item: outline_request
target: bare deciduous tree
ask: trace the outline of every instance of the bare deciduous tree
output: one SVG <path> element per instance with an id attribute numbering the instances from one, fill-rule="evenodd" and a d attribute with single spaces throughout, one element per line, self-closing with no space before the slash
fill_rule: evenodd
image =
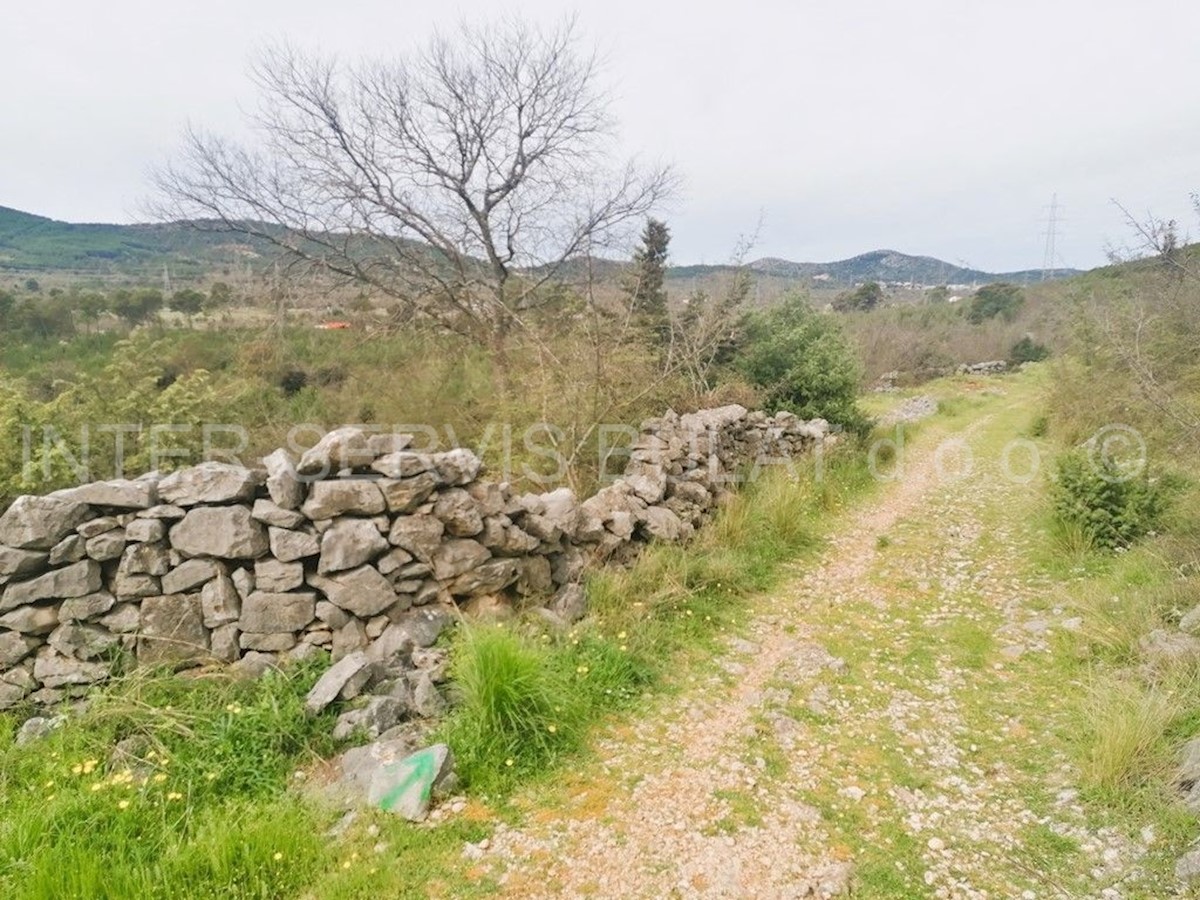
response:
<path id="1" fill-rule="evenodd" d="M 181 159 L 157 172 L 159 217 L 191 221 L 268 241 L 290 256 L 393 297 L 406 314 L 426 316 L 448 328 L 495 347 L 503 358 L 504 341 L 566 262 L 618 240 L 672 189 L 672 175 L 665 166 L 642 171 L 635 163 L 609 166 L 612 127 L 594 56 L 582 53 L 571 22 L 545 33 L 515 21 L 478 28 L 463 25 L 453 40 L 438 36 L 414 56 L 384 63 L 345 65 L 283 47 L 265 51 L 253 71 L 264 98 L 252 120 L 262 144 L 252 149 L 199 130 L 188 130 Z"/>

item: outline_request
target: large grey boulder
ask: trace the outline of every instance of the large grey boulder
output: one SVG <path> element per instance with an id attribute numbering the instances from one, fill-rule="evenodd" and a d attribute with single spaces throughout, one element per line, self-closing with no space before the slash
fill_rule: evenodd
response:
<path id="1" fill-rule="evenodd" d="M 58 605 L 44 605 L 42 606 L 22 606 L 0 615 L 0 629 L 7 629 L 25 634 L 40 635 L 48 634 L 59 625 Z"/>
<path id="2" fill-rule="evenodd" d="M 336 521 L 321 537 L 321 551 L 317 572 L 324 574 L 355 568 L 371 561 L 389 549 L 390 545 L 371 520 L 346 518 Z"/>
<path id="3" fill-rule="evenodd" d="M 158 489 L 160 498 L 167 503 L 183 507 L 205 504 L 235 503 L 251 499 L 258 484 L 258 477 L 255 472 L 244 467 L 213 461 L 208 461 L 192 467 L 182 469 L 166 476 L 159 482 Z"/>
<path id="4" fill-rule="evenodd" d="M 1153 668 L 1169 667 L 1181 664 L 1189 664 L 1200 660 L 1200 638 L 1179 632 L 1170 632 L 1160 629 L 1155 629 L 1139 640 L 1139 651 L 1146 663 Z"/>
<path id="5" fill-rule="evenodd" d="M 672 511 L 664 507 L 653 506 L 645 509 L 643 527 L 647 534 L 654 538 L 666 542 L 676 542 L 684 535 L 684 525 L 680 518 Z"/>
<path id="6" fill-rule="evenodd" d="M 86 556 L 84 539 L 77 534 L 71 534 L 64 538 L 50 551 L 48 561 L 50 566 L 60 566 L 80 561 Z"/>
<path id="7" fill-rule="evenodd" d="M 389 511 L 393 513 L 406 513 L 412 511 L 426 500 L 438 486 L 440 479 L 432 472 L 422 472 L 414 476 L 400 479 L 384 479 L 377 482 L 382 492 Z"/>
<path id="8" fill-rule="evenodd" d="M 86 540 L 101 534 L 123 528 L 122 523 L 114 516 L 105 516 L 87 520 L 79 525 L 76 530 L 78 534 Z"/>
<path id="9" fill-rule="evenodd" d="M 372 566 L 365 565 L 355 569 L 330 575 L 313 574 L 308 577 L 308 583 L 321 592 L 335 605 L 361 618 L 373 617 L 387 609 L 397 601 L 397 597 L 389 581 Z"/>
<path id="10" fill-rule="evenodd" d="M 171 528 L 170 539 L 173 548 L 190 557 L 208 556 L 229 559 L 254 559 L 267 552 L 269 545 L 266 528 L 251 517 L 250 510 L 242 506 L 223 507 L 198 507 L 191 509 L 183 519 Z"/>
<path id="11" fill-rule="evenodd" d="M 162 577 L 162 589 L 165 594 L 174 594 L 188 592 L 225 573 L 225 565 L 218 560 L 207 558 L 188 559 Z"/>
<path id="12" fill-rule="evenodd" d="M 157 504 L 156 478 L 149 477 L 136 480 L 114 480 L 90 483 L 56 492 L 51 495 L 93 506 L 135 510 L 145 510 Z"/>
<path id="13" fill-rule="evenodd" d="M 369 740 L 375 740 L 383 733 L 400 723 L 409 712 L 409 705 L 405 700 L 391 696 L 371 696 L 363 708 L 348 710 L 339 716 L 332 732 L 334 740 L 346 740 L 356 735 L 363 735 Z"/>
<path id="14" fill-rule="evenodd" d="M 398 517 L 391 527 L 388 538 L 390 543 L 403 549 L 418 559 L 428 561 L 440 545 L 445 531 L 445 524 L 435 517 L 424 513 Z"/>
<path id="15" fill-rule="evenodd" d="M 431 605 L 408 610 L 395 619 L 394 624 L 388 628 L 377 643 L 381 642 L 390 632 L 394 633 L 393 641 L 403 637 L 411 641 L 415 646 L 424 648 L 431 647 L 445 630 L 455 622 L 455 613 L 448 608 L 440 605 Z"/>
<path id="16" fill-rule="evenodd" d="M 266 557 L 255 562 L 255 582 L 257 590 L 276 593 L 289 591 L 300 587 L 304 582 L 304 568 L 301 562 L 284 562 L 272 557 Z"/>
<path id="17" fill-rule="evenodd" d="M 60 625 L 47 639 L 49 645 L 63 655 L 82 660 L 94 660 L 103 656 L 116 646 L 119 640 L 118 636 L 99 626 L 73 622 Z"/>
<path id="18" fill-rule="evenodd" d="M 364 649 L 369 644 L 364 625 L 357 619 L 349 619 L 344 625 L 332 632 L 331 659 L 335 662 L 355 651 Z"/>
<path id="19" fill-rule="evenodd" d="M 290 562 L 316 556 L 320 553 L 320 543 L 317 536 L 304 532 L 289 530 L 272 526 L 269 530 L 269 542 L 272 556 L 283 562 Z"/>
<path id="20" fill-rule="evenodd" d="M 372 663 L 363 652 L 352 652 L 333 664 L 317 682 L 306 697 L 305 708 L 310 715 L 317 715 L 337 699 L 347 684 Z"/>
<path id="21" fill-rule="evenodd" d="M 263 458 L 263 464 L 267 473 L 266 486 L 272 502 L 282 510 L 289 511 L 298 509 L 305 499 L 306 491 L 305 486 L 297 476 L 293 460 L 286 450 L 280 448 Z"/>
<path id="22" fill-rule="evenodd" d="M 0 711 L 12 708 L 36 689 L 37 684 L 31 673 L 32 666 L 27 662 L 20 666 L 0 675 Z"/>
<path id="23" fill-rule="evenodd" d="M 435 684 L 429 672 L 419 671 L 411 674 L 409 679 L 412 687 L 412 709 L 420 716 L 426 718 L 437 718 L 444 714 L 448 706 L 447 702 Z"/>
<path id="24" fill-rule="evenodd" d="M 311 623 L 315 617 L 316 594 L 309 592 L 274 593 L 256 590 L 243 603 L 238 624 L 241 631 L 263 634 L 301 631 Z"/>
<path id="25" fill-rule="evenodd" d="M 40 645 L 41 641 L 34 637 L 14 631 L 2 631 L 0 635 L 0 668 L 8 669 L 15 665 L 25 658 Z"/>
<path id="26" fill-rule="evenodd" d="M 292 632 L 241 632 L 239 636 L 239 645 L 242 649 L 268 653 L 282 653 L 293 649 L 297 644 L 297 635 Z"/>
<path id="27" fill-rule="evenodd" d="M 231 623 L 215 627 L 210 634 L 211 654 L 215 660 L 227 663 L 234 663 L 241 655 L 240 632 L 235 623 Z"/>
<path id="28" fill-rule="evenodd" d="M 554 583 L 552 566 L 549 560 L 542 556 L 532 556 L 517 561 L 518 577 L 516 584 L 517 593 L 527 596 L 546 594 L 553 590 Z"/>
<path id="29" fill-rule="evenodd" d="M 124 601 L 163 594 L 160 579 L 154 576 L 142 574 L 127 574 L 119 571 L 112 579 L 111 589 L 119 601 Z"/>
<path id="30" fill-rule="evenodd" d="M 373 516 L 385 511 L 386 504 L 376 481 L 350 478 L 315 482 L 311 485 L 308 499 L 302 506 L 302 513 L 311 520 L 331 519 L 343 515 Z"/>
<path id="31" fill-rule="evenodd" d="M 0 545 L 16 549 L 49 550 L 70 533 L 91 514 L 88 504 L 62 497 L 48 496 L 22 496 L 17 498 L 0 518 Z"/>
<path id="32" fill-rule="evenodd" d="M 457 537 L 472 537 L 479 534 L 483 529 L 483 520 L 471 494 L 460 488 L 453 488 L 440 493 L 434 505 L 433 514 L 445 524 L 448 533 Z"/>
<path id="33" fill-rule="evenodd" d="M 85 596 L 65 600 L 59 610 L 59 618 L 61 622 L 82 621 L 87 621 L 95 619 L 109 612 L 114 606 L 116 602 L 115 597 L 107 591 L 102 590 Z"/>
<path id="34" fill-rule="evenodd" d="M 0 598 L 0 612 L 42 600 L 79 597 L 99 591 L 102 585 L 102 577 L 100 564 L 91 559 L 81 561 L 60 569 L 53 570 L 29 581 L 12 583 L 6 586 Z"/>
<path id="35" fill-rule="evenodd" d="M 538 548 L 540 540 L 517 526 L 505 515 L 498 515 L 485 519 L 484 530 L 477 539 L 497 555 L 508 556 L 518 556 L 526 554 Z"/>
<path id="36" fill-rule="evenodd" d="M 568 624 L 572 624 L 583 618 L 586 613 L 587 605 L 586 592 L 581 584 L 566 584 L 558 591 L 547 608 L 562 620 Z"/>
<path id="37" fill-rule="evenodd" d="M 413 439 L 413 434 L 398 432 L 385 432 L 383 433 L 373 433 L 368 436 L 368 447 L 374 456 L 378 457 L 406 450 L 411 446 Z"/>
<path id="38" fill-rule="evenodd" d="M 1179 622 L 1179 626 L 1180 630 L 1186 633 L 1194 635 L 1200 631 L 1200 606 L 1197 606 L 1184 615 Z"/>
<path id="39" fill-rule="evenodd" d="M 43 570 L 48 561 L 48 553 L 0 546 L 0 577 L 25 575 Z"/>
<path id="40" fill-rule="evenodd" d="M 161 545 L 136 543 L 128 546 L 123 554 L 117 572 L 124 575 L 137 575 L 141 574 L 159 577 L 167 574 L 171 568 L 169 555 L 165 547 Z"/>
<path id="41" fill-rule="evenodd" d="M 346 753 L 342 758 L 343 783 L 365 784 L 365 792 L 359 801 L 400 816 L 408 821 L 421 822 L 427 817 L 434 796 L 441 791 L 448 790 L 456 783 L 453 757 L 448 745 L 438 744 L 399 758 L 388 752 L 386 744 L 376 743 Z"/>
<path id="42" fill-rule="evenodd" d="M 166 535 L 167 526 L 162 519 L 138 518 L 128 524 L 125 529 L 125 536 L 129 541 L 145 543 L 151 543 L 161 541 Z"/>
<path id="43" fill-rule="evenodd" d="M 441 482 L 434 469 L 432 457 L 426 454 L 405 451 L 386 454 L 376 459 L 371 465 L 372 469 L 390 479 L 407 479 L 429 472 L 433 474 L 435 484 Z"/>
<path id="44" fill-rule="evenodd" d="M 1200 849 L 1192 849 L 1182 855 L 1176 860 L 1175 873 L 1177 879 L 1183 882 L 1192 882 L 1200 880 Z"/>
<path id="45" fill-rule="evenodd" d="M 668 475 L 662 467 L 644 463 L 639 464 L 622 479 L 635 495 L 648 504 L 657 504 L 665 498 L 668 483 Z"/>
<path id="46" fill-rule="evenodd" d="M 303 527 L 307 521 L 303 514 L 297 511 L 283 508 L 270 500 L 260 498 L 254 501 L 251 517 L 267 525 L 288 529 L 298 529 Z"/>
<path id="47" fill-rule="evenodd" d="M 208 631 L 204 626 L 200 595 L 166 595 L 146 598 L 141 605 L 141 629 L 137 649 L 137 656 L 140 663 L 147 665 L 200 661 L 209 656 Z"/>
<path id="48" fill-rule="evenodd" d="M 487 561 L 454 579 L 449 586 L 450 593 L 455 596 L 469 596 L 497 593 L 515 582 L 520 574 L 517 559 L 501 558 Z"/>
<path id="49" fill-rule="evenodd" d="M 438 546 L 430 558 L 435 577 L 443 582 L 463 574 L 480 565 L 491 557 L 490 551 L 477 541 L 466 539 L 458 539 L 444 542 Z"/>
<path id="50" fill-rule="evenodd" d="M 295 469 L 300 475 L 324 477 L 345 469 L 352 469 L 370 466 L 376 455 L 371 447 L 368 434 L 361 429 L 353 426 L 345 426 L 325 434 L 315 446 L 304 452 Z"/>
<path id="51" fill-rule="evenodd" d="M 106 663 L 81 661 L 64 655 L 49 647 L 43 647 L 36 656 L 33 669 L 33 677 L 46 688 L 58 688 L 67 686 L 92 684 L 106 679 L 111 674 L 111 668 Z"/>
<path id="52" fill-rule="evenodd" d="M 470 450 L 463 448 L 457 448 L 445 452 L 432 454 L 431 460 L 434 469 L 445 484 L 451 486 L 463 486 L 476 479 L 482 470 L 483 466 L 482 461 Z"/>
<path id="53" fill-rule="evenodd" d="M 474 501 L 480 515 L 486 518 L 501 515 L 507 504 L 507 484 L 503 485 L 488 481 L 476 481 L 464 488 Z"/>
<path id="54" fill-rule="evenodd" d="M 203 625 L 207 628 L 214 629 L 236 622 L 241 616 L 242 599 L 231 578 L 222 572 L 214 578 L 204 583 L 200 593 Z"/>
<path id="55" fill-rule="evenodd" d="M 570 537 L 574 535 L 579 519 L 579 504 L 575 495 L 571 489 L 564 487 L 532 498 L 528 496 L 521 498 L 523 506 L 529 504 L 526 508 L 538 515 L 561 533 Z"/>
<path id="56" fill-rule="evenodd" d="M 137 631 L 140 627 L 140 604 L 130 602 L 116 604 L 111 611 L 100 618 L 99 623 L 112 632 L 123 634 L 129 634 Z"/>
<path id="57" fill-rule="evenodd" d="M 102 562 L 119 559 L 124 552 L 128 543 L 124 530 L 111 530 L 99 534 L 86 540 L 85 545 L 86 555 L 97 561 Z"/>

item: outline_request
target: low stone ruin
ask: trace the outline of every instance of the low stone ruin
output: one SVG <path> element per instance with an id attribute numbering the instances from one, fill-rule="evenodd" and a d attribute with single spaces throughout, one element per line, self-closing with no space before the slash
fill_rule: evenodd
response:
<path id="1" fill-rule="evenodd" d="M 461 613 L 516 606 L 537 606 L 548 620 L 566 625 L 585 614 L 581 577 L 586 566 L 630 559 L 649 540 L 682 541 L 691 536 L 746 467 L 790 459 L 829 439 L 827 423 L 726 407 L 648 420 L 633 443 L 625 474 L 580 503 L 569 488 L 519 494 L 507 484 L 485 480 L 481 461 L 466 448 L 437 453 L 413 452 L 408 435 L 369 433 L 353 426 L 334 430 L 296 461 L 282 449 L 269 454 L 257 469 L 210 462 L 164 475 L 92 483 L 42 496 L 20 496 L 0 518 L 0 710 L 27 700 L 46 705 L 77 695 L 111 675 L 118 663 L 186 667 L 222 661 L 254 671 L 281 659 L 328 652 L 336 663 L 353 656 L 359 683 L 381 674 L 366 664 L 388 657 L 387 673 L 395 678 L 398 660 L 409 666 Z M 419 691 L 425 680 L 413 679 L 406 689 Z M 348 695 L 343 683 L 332 698 Z"/>
<path id="2" fill-rule="evenodd" d="M 960 365 L 956 370 L 956 374 L 963 375 L 983 375 L 1002 374 L 1009 370 L 1008 363 L 1004 360 L 994 360 L 977 363 Z"/>

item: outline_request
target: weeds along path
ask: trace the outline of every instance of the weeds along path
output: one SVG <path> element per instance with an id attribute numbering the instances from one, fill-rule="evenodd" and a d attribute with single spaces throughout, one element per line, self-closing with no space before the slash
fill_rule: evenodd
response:
<path id="1" fill-rule="evenodd" d="M 1066 751 L 1071 732 L 1067 699 L 1083 686 L 1062 683 L 1051 664 L 1053 635 L 1073 623 L 1055 605 L 1052 589 L 1028 565 L 1039 486 L 1001 477 L 1002 448 L 1032 418 L 1029 384 L 1014 379 L 1000 392 L 961 401 L 964 412 L 935 422 L 906 450 L 902 475 L 838 524 L 819 560 L 798 567 L 782 589 L 758 601 L 745 634 L 731 640 L 729 653 L 654 711 L 601 738 L 592 759 L 553 796 L 527 797 L 523 823 L 498 829 L 483 847 L 468 847 L 478 879 L 495 880 L 504 895 L 516 897 L 800 897 L 815 896 L 974 897 L 1127 896 L 1145 846 L 1110 829 L 1089 827 Z M 970 475 L 958 478 L 966 455 L 972 459 Z"/>

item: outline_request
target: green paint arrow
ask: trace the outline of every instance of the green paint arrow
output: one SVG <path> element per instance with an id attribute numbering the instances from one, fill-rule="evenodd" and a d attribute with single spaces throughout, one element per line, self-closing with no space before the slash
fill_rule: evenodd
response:
<path id="1" fill-rule="evenodd" d="M 393 811 L 394 807 L 415 783 L 425 782 L 421 789 L 421 799 L 426 802 L 430 798 L 434 779 L 436 775 L 434 749 L 430 748 L 416 753 L 397 764 L 401 770 L 400 781 L 383 795 L 378 803 L 379 807 L 387 811 Z M 384 771 L 390 771 L 390 766 Z"/>

